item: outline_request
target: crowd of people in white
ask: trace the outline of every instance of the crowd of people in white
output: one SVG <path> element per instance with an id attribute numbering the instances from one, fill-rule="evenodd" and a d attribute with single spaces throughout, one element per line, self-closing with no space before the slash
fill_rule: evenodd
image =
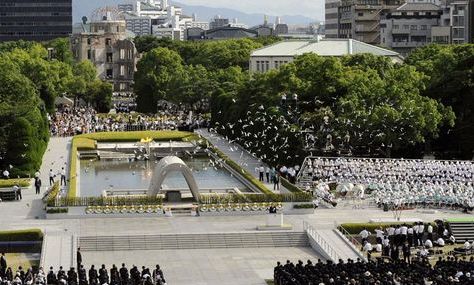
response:
<path id="1" fill-rule="evenodd" d="M 340 191 L 350 191 L 355 190 L 360 191 L 361 196 L 371 191 L 376 202 L 380 204 L 405 205 L 424 205 L 470 207 L 474 207 L 474 163 L 470 161 L 413 160 L 397 159 L 355 158 L 326 158 L 315 157 L 307 159 L 303 167 L 302 175 L 308 177 L 317 184 L 334 182 L 343 186 Z"/>
<path id="2" fill-rule="evenodd" d="M 54 114 L 48 117 L 50 125 L 50 131 L 53 136 L 72 136 L 78 134 L 101 132 L 153 130 L 179 130 L 177 129 L 190 130 L 199 127 L 206 127 L 209 122 L 200 115 L 194 115 L 189 112 L 173 110 L 171 111 L 163 111 L 157 114 L 150 116 L 144 115 L 116 114 L 100 115 L 92 108 L 72 108 L 66 106 L 58 109 Z"/>

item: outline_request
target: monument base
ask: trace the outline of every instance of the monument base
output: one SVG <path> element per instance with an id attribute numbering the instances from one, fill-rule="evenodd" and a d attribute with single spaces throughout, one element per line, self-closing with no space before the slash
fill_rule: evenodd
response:
<path id="1" fill-rule="evenodd" d="M 292 225 L 288 224 L 284 224 L 283 219 L 283 214 L 271 214 L 267 215 L 267 221 L 265 225 L 261 225 L 257 226 L 257 230 L 263 231 L 284 230 L 290 230 L 293 228 Z"/>

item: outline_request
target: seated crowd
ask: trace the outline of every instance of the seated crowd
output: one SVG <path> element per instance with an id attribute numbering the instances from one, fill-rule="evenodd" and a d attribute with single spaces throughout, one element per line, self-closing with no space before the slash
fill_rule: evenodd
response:
<path id="1" fill-rule="evenodd" d="M 295 265 L 288 260 L 284 266 L 278 262 L 274 270 L 274 281 L 276 285 L 327 285 L 331 284 L 340 285 L 372 284 L 403 285 L 429 285 L 454 284 L 463 285 L 474 284 L 474 261 L 472 258 L 468 261 L 451 257 L 446 259 L 439 259 L 433 267 L 426 258 L 418 258 L 410 263 L 400 260 L 389 261 L 382 259 L 366 262 L 359 260 L 356 261 L 350 260 L 344 263 L 341 259 L 337 264 L 330 261 L 324 263 L 320 260 L 313 264 L 309 259 L 305 265 L 301 260 Z"/>
<path id="2" fill-rule="evenodd" d="M 32 284 L 73 285 L 139 285 L 165 285 L 166 283 L 163 272 L 158 264 L 153 270 L 142 266 L 141 271 L 137 266 L 133 265 L 130 271 L 123 263 L 120 269 L 114 265 L 108 271 L 104 264 L 97 270 L 93 264 L 89 270 L 80 265 L 78 271 L 73 267 L 66 271 L 61 267 L 56 272 L 52 266 L 47 274 L 42 268 L 36 269 L 30 268 L 25 271 L 21 266 L 14 272 L 10 267 L 0 270 L 0 285 L 28 285 Z"/>
<path id="3" fill-rule="evenodd" d="M 314 181 L 323 182 L 335 182 L 341 184 L 348 183 L 362 185 L 366 190 L 374 193 L 374 197 L 377 203 L 382 204 L 411 205 L 410 206 L 424 205 L 460 207 L 464 209 L 474 209 L 474 162 L 470 161 L 411 160 L 397 159 L 355 158 L 326 158 L 314 157 L 308 158 L 303 168 L 303 175 L 309 177 Z"/>
<path id="4" fill-rule="evenodd" d="M 79 134 L 99 132 L 132 131 L 155 130 L 192 130 L 196 128 L 208 126 L 208 121 L 200 115 L 190 115 L 186 111 L 166 112 L 162 112 L 153 116 L 141 115 L 134 116 L 127 114 L 110 115 L 112 114 L 99 116 L 93 108 L 71 108 L 66 106 L 57 109 L 56 113 L 49 117 L 50 127 L 50 131 L 53 136 L 71 136 Z"/>

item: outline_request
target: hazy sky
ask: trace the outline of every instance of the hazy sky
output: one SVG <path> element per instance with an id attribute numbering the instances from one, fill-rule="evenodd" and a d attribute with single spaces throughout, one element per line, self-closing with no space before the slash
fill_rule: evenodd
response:
<path id="1" fill-rule="evenodd" d="M 324 0 L 180 0 L 176 1 L 192 5 L 201 5 L 213 7 L 221 7 L 234 9 L 249 13 L 267 13 L 273 15 L 295 15 L 299 14 L 313 18 L 322 19 L 324 18 Z"/>

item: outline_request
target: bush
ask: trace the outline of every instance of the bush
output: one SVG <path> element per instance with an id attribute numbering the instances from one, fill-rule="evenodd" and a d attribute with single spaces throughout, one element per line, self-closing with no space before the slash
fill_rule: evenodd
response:
<path id="1" fill-rule="evenodd" d="M 377 229 L 381 227 L 384 229 L 390 226 L 402 225 L 405 224 L 408 226 L 412 226 L 414 223 L 393 222 L 391 223 L 346 223 L 342 224 L 337 228 L 343 227 L 349 234 L 354 235 L 358 235 L 365 227 L 370 233 L 375 233 L 375 229 Z M 436 231 L 437 227 L 438 226 L 434 223 L 430 223 L 433 227 L 434 231 Z"/>
<path id="2" fill-rule="evenodd" d="M 314 205 L 312 204 L 297 204 L 292 207 L 295 209 L 313 209 L 314 207 Z"/>
<path id="3" fill-rule="evenodd" d="M 39 229 L 28 229 L 26 230 L 20 230 L 4 231 L 0 231 L 0 242 L 22 241 L 41 241 L 43 238 L 43 234 L 41 230 Z"/>
<path id="4" fill-rule="evenodd" d="M 280 177 L 281 185 L 290 191 L 290 192 L 295 193 L 302 192 L 302 190 L 298 187 L 290 182 L 286 179 L 282 177 Z"/>
<path id="5" fill-rule="evenodd" d="M 60 191 L 60 188 L 59 181 L 56 181 L 51 188 L 45 197 L 43 198 L 46 202 L 48 206 L 52 205 L 58 196 Z"/>
<path id="6" fill-rule="evenodd" d="M 209 146 L 209 149 L 212 151 L 224 161 L 224 162 L 250 182 L 256 187 L 263 193 L 268 194 L 273 194 L 273 192 L 268 189 L 262 182 L 257 179 L 251 174 L 249 173 L 243 168 L 232 160 L 230 158 L 217 148 L 213 146 L 210 142 L 208 142 Z"/>
<path id="7" fill-rule="evenodd" d="M 30 181 L 32 181 L 28 178 L 21 178 L 19 179 L 10 179 L 0 180 L 0 188 L 8 188 L 12 187 L 17 184 L 21 187 L 29 187 L 30 185 Z"/>
<path id="8" fill-rule="evenodd" d="M 51 214 L 68 213 L 68 208 L 50 208 L 46 210 L 46 213 Z"/>

